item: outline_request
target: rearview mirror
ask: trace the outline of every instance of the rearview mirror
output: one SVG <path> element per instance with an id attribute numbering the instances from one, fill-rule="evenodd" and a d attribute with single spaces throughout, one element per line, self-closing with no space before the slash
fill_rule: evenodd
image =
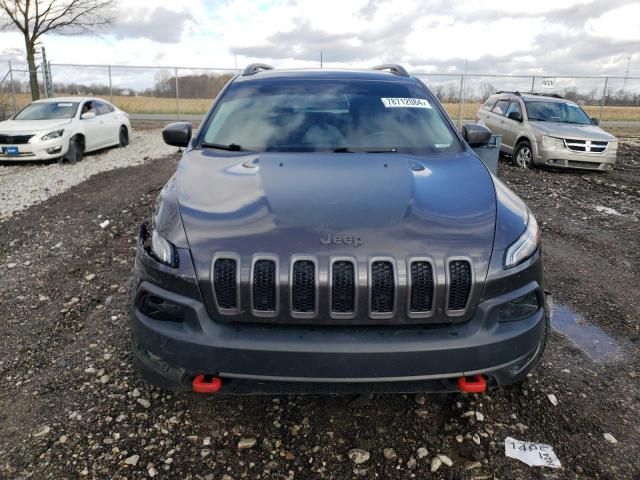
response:
<path id="1" fill-rule="evenodd" d="M 508 118 L 512 120 L 514 120 L 520 122 L 522 121 L 522 114 L 518 111 L 512 111 L 508 114 Z"/>
<path id="2" fill-rule="evenodd" d="M 478 124 L 465 124 L 462 128 L 462 134 L 464 139 L 470 147 L 479 147 L 484 146 L 488 144 L 491 138 L 492 132 L 486 127 L 482 125 Z"/>
<path id="3" fill-rule="evenodd" d="M 82 114 L 80 118 L 85 120 L 95 118 L 96 114 L 94 113 L 96 112 L 90 111 Z"/>
<path id="4" fill-rule="evenodd" d="M 599 125 L 599 119 L 594 117 L 592 117 L 591 120 L 594 125 Z"/>
<path id="5" fill-rule="evenodd" d="M 179 147 L 187 147 L 190 141 L 192 134 L 192 125 L 187 122 L 178 122 L 167 125 L 162 131 L 163 140 L 166 144 Z"/>

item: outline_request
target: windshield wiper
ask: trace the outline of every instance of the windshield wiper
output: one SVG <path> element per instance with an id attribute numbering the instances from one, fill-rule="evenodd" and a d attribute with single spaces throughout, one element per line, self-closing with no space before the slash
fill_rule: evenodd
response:
<path id="1" fill-rule="evenodd" d="M 382 147 L 378 148 L 366 147 L 338 147 L 333 150 L 333 152 L 338 153 L 393 153 L 397 152 L 397 148 L 393 147 Z"/>
<path id="2" fill-rule="evenodd" d="M 223 144 L 211 143 L 203 142 L 201 145 L 202 147 L 207 148 L 223 150 L 230 151 L 243 151 L 242 146 L 234 143 L 227 144 Z"/>

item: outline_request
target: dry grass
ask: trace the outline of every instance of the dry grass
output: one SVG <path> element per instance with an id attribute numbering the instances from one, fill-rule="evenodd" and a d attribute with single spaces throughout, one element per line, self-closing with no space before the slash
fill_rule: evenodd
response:
<path id="1" fill-rule="evenodd" d="M 113 103 L 120 108 L 132 114 L 142 113 L 151 114 L 176 114 L 176 102 L 175 98 L 114 96 Z M 603 121 L 640 121 L 640 107 L 629 107 L 605 106 L 603 110 Z M 205 114 L 212 103 L 212 99 L 180 99 L 180 114 Z M 479 103 L 465 103 L 463 113 L 463 119 L 474 119 L 480 105 Z M 444 103 L 445 108 L 455 121 L 458 117 L 458 103 Z M 18 109 L 30 104 L 30 97 L 26 94 L 17 94 Z M 600 112 L 600 106 L 584 106 L 585 110 L 591 116 L 597 117 Z M 11 105 L 11 98 L 5 95 L 0 99 L 0 103 Z"/>

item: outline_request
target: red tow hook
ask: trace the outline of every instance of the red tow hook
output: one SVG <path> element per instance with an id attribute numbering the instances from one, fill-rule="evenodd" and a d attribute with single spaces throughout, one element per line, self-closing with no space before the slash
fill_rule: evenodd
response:
<path id="1" fill-rule="evenodd" d="M 207 378 L 204 374 L 198 374 L 193 380 L 192 384 L 192 388 L 193 392 L 200 393 L 216 393 L 220 390 L 222 386 L 222 382 L 221 378 L 217 377 L 211 377 Z"/>
<path id="2" fill-rule="evenodd" d="M 460 391 L 468 393 L 480 393 L 484 392 L 487 388 L 485 378 L 481 375 L 477 375 L 462 377 L 458 378 L 458 387 Z"/>

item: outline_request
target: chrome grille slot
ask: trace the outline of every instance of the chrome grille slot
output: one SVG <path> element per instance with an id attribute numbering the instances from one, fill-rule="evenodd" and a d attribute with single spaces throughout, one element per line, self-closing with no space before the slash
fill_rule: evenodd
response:
<path id="1" fill-rule="evenodd" d="M 380 260 L 371 262 L 370 297 L 370 311 L 375 314 L 389 314 L 394 311 L 395 301 L 395 275 L 392 261 L 384 261 Z"/>
<path id="2" fill-rule="evenodd" d="M 356 295 L 355 272 L 354 262 L 347 260 L 337 260 L 332 263 L 331 268 L 331 312 L 339 314 L 353 314 L 355 311 L 355 299 Z"/>
<path id="3" fill-rule="evenodd" d="M 578 152 L 587 153 L 602 153 L 607 150 L 608 145 L 608 141 L 581 140 L 574 139 L 564 139 L 565 145 L 569 150 Z"/>
<path id="4" fill-rule="evenodd" d="M 410 288 L 409 313 L 426 313 L 431 311 L 433 307 L 434 285 L 434 281 L 433 268 L 431 263 L 425 260 L 411 261 L 410 270 Z"/>
<path id="5" fill-rule="evenodd" d="M 309 260 L 298 260 L 293 263 L 291 283 L 291 296 L 292 294 L 291 308 L 294 313 L 311 313 L 315 312 L 316 298 L 316 289 L 315 278 L 316 274 L 314 261 Z"/>
<path id="6" fill-rule="evenodd" d="M 469 262 L 465 260 L 452 260 L 449 264 L 449 281 L 448 310 L 453 312 L 457 311 L 461 311 L 465 309 L 471 289 L 472 281 L 471 266 Z"/>
<path id="7" fill-rule="evenodd" d="M 237 261 L 231 258 L 217 258 L 214 263 L 213 281 L 216 300 L 219 308 L 224 309 L 236 309 L 238 306 L 237 283 L 237 272 L 238 268 Z"/>
<path id="8" fill-rule="evenodd" d="M 252 294 L 253 310 L 256 312 L 275 312 L 277 303 L 277 294 L 276 277 L 277 269 L 276 262 L 271 259 L 259 259 L 254 262 L 252 277 Z"/>

